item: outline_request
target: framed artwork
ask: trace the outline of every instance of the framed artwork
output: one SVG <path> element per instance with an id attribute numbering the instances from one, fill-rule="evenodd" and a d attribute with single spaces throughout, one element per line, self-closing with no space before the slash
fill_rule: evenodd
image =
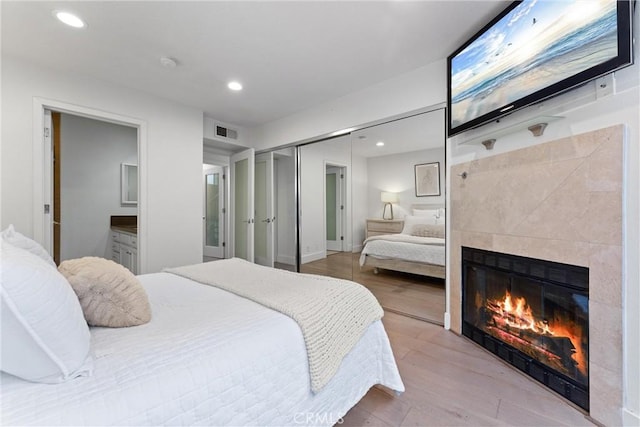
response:
<path id="1" fill-rule="evenodd" d="M 440 196 L 440 185 L 439 162 L 434 162 L 432 163 L 418 164 L 414 166 L 415 170 L 415 185 L 416 197 L 433 196 Z"/>

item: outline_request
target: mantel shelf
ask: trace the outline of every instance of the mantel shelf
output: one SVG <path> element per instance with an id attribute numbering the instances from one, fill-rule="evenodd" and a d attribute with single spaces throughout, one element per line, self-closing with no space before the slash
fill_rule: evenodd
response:
<path id="1" fill-rule="evenodd" d="M 483 144 L 488 149 L 493 148 L 493 144 L 505 136 L 528 129 L 533 126 L 540 124 L 546 124 L 563 119 L 565 117 L 559 116 L 539 116 L 510 125 L 503 128 L 491 130 L 475 136 L 460 142 L 460 144 L 468 145 L 469 144 Z M 543 133 L 534 136 L 539 136 Z M 543 127 L 542 132 L 545 131 Z"/>

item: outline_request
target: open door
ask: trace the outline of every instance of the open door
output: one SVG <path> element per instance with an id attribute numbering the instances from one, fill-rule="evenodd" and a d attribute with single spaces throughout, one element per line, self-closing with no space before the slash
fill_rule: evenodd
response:
<path id="1" fill-rule="evenodd" d="M 203 169 L 204 181 L 204 201 L 203 224 L 203 255 L 209 257 L 224 258 L 224 244 L 225 229 L 224 218 L 224 191 L 225 187 L 224 182 L 225 178 L 223 168 L 219 166 L 208 165 Z"/>
<path id="2" fill-rule="evenodd" d="M 275 234 L 274 231 L 276 218 L 274 204 L 274 152 L 259 154 L 255 159 L 255 240 L 254 244 L 255 250 L 255 263 L 263 265 L 273 267 L 274 263 Z"/>
<path id="3" fill-rule="evenodd" d="M 254 149 L 249 149 L 231 156 L 231 204 L 233 211 L 230 216 L 231 236 L 231 253 L 235 257 L 242 258 L 254 263 L 254 187 L 255 183 L 254 179 L 255 153 Z"/>
<path id="4" fill-rule="evenodd" d="M 326 244 L 327 251 L 344 251 L 344 211 L 345 205 L 344 201 L 345 187 L 345 173 L 344 168 L 327 165 L 325 177 L 325 212 Z"/>

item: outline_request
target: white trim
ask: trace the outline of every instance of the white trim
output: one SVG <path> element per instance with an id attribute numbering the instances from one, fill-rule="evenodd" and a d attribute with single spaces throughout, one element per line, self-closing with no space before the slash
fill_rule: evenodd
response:
<path id="1" fill-rule="evenodd" d="M 45 193 L 44 188 L 46 181 L 44 175 L 44 163 L 45 159 L 43 143 L 44 121 L 44 113 L 45 109 L 97 120 L 137 128 L 138 157 L 138 186 L 139 190 L 138 217 L 138 274 L 146 273 L 148 265 L 147 253 L 147 235 L 146 228 L 148 223 L 147 210 L 148 197 L 147 156 L 148 146 L 146 121 L 139 119 L 69 103 L 38 97 L 33 98 L 33 134 L 32 138 L 33 150 L 33 239 L 43 244 L 45 223 L 45 217 L 43 209 Z M 46 249 L 51 251 L 51 247 Z"/>
<path id="2" fill-rule="evenodd" d="M 326 257 L 326 251 L 317 251 L 319 252 L 310 253 L 302 256 L 301 264 L 305 264 L 311 262 L 323 259 L 327 258 Z"/>
<path id="3" fill-rule="evenodd" d="M 295 265 L 295 257 L 290 255 L 278 254 L 276 258 L 276 262 L 284 264 L 293 265 Z"/>
<path id="4" fill-rule="evenodd" d="M 640 415 L 632 412 L 628 409 L 627 408 L 623 408 L 623 426 L 630 426 L 628 427 L 636 426 L 640 426 Z"/>
<path id="5" fill-rule="evenodd" d="M 449 312 L 445 312 L 444 315 L 444 327 L 446 330 L 450 330 L 451 328 L 450 324 L 451 320 L 450 314 Z"/>

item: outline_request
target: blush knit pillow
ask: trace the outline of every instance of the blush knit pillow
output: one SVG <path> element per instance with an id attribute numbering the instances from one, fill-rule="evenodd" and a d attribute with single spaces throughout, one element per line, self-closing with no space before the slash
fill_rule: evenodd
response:
<path id="1" fill-rule="evenodd" d="M 95 257 L 85 257 L 65 261 L 60 264 L 59 270 L 68 280 L 79 299 L 87 323 L 92 326 L 121 327 L 136 326 L 149 322 L 151 318 L 151 311 L 146 292 L 136 277 L 125 267 L 107 259 Z"/>

